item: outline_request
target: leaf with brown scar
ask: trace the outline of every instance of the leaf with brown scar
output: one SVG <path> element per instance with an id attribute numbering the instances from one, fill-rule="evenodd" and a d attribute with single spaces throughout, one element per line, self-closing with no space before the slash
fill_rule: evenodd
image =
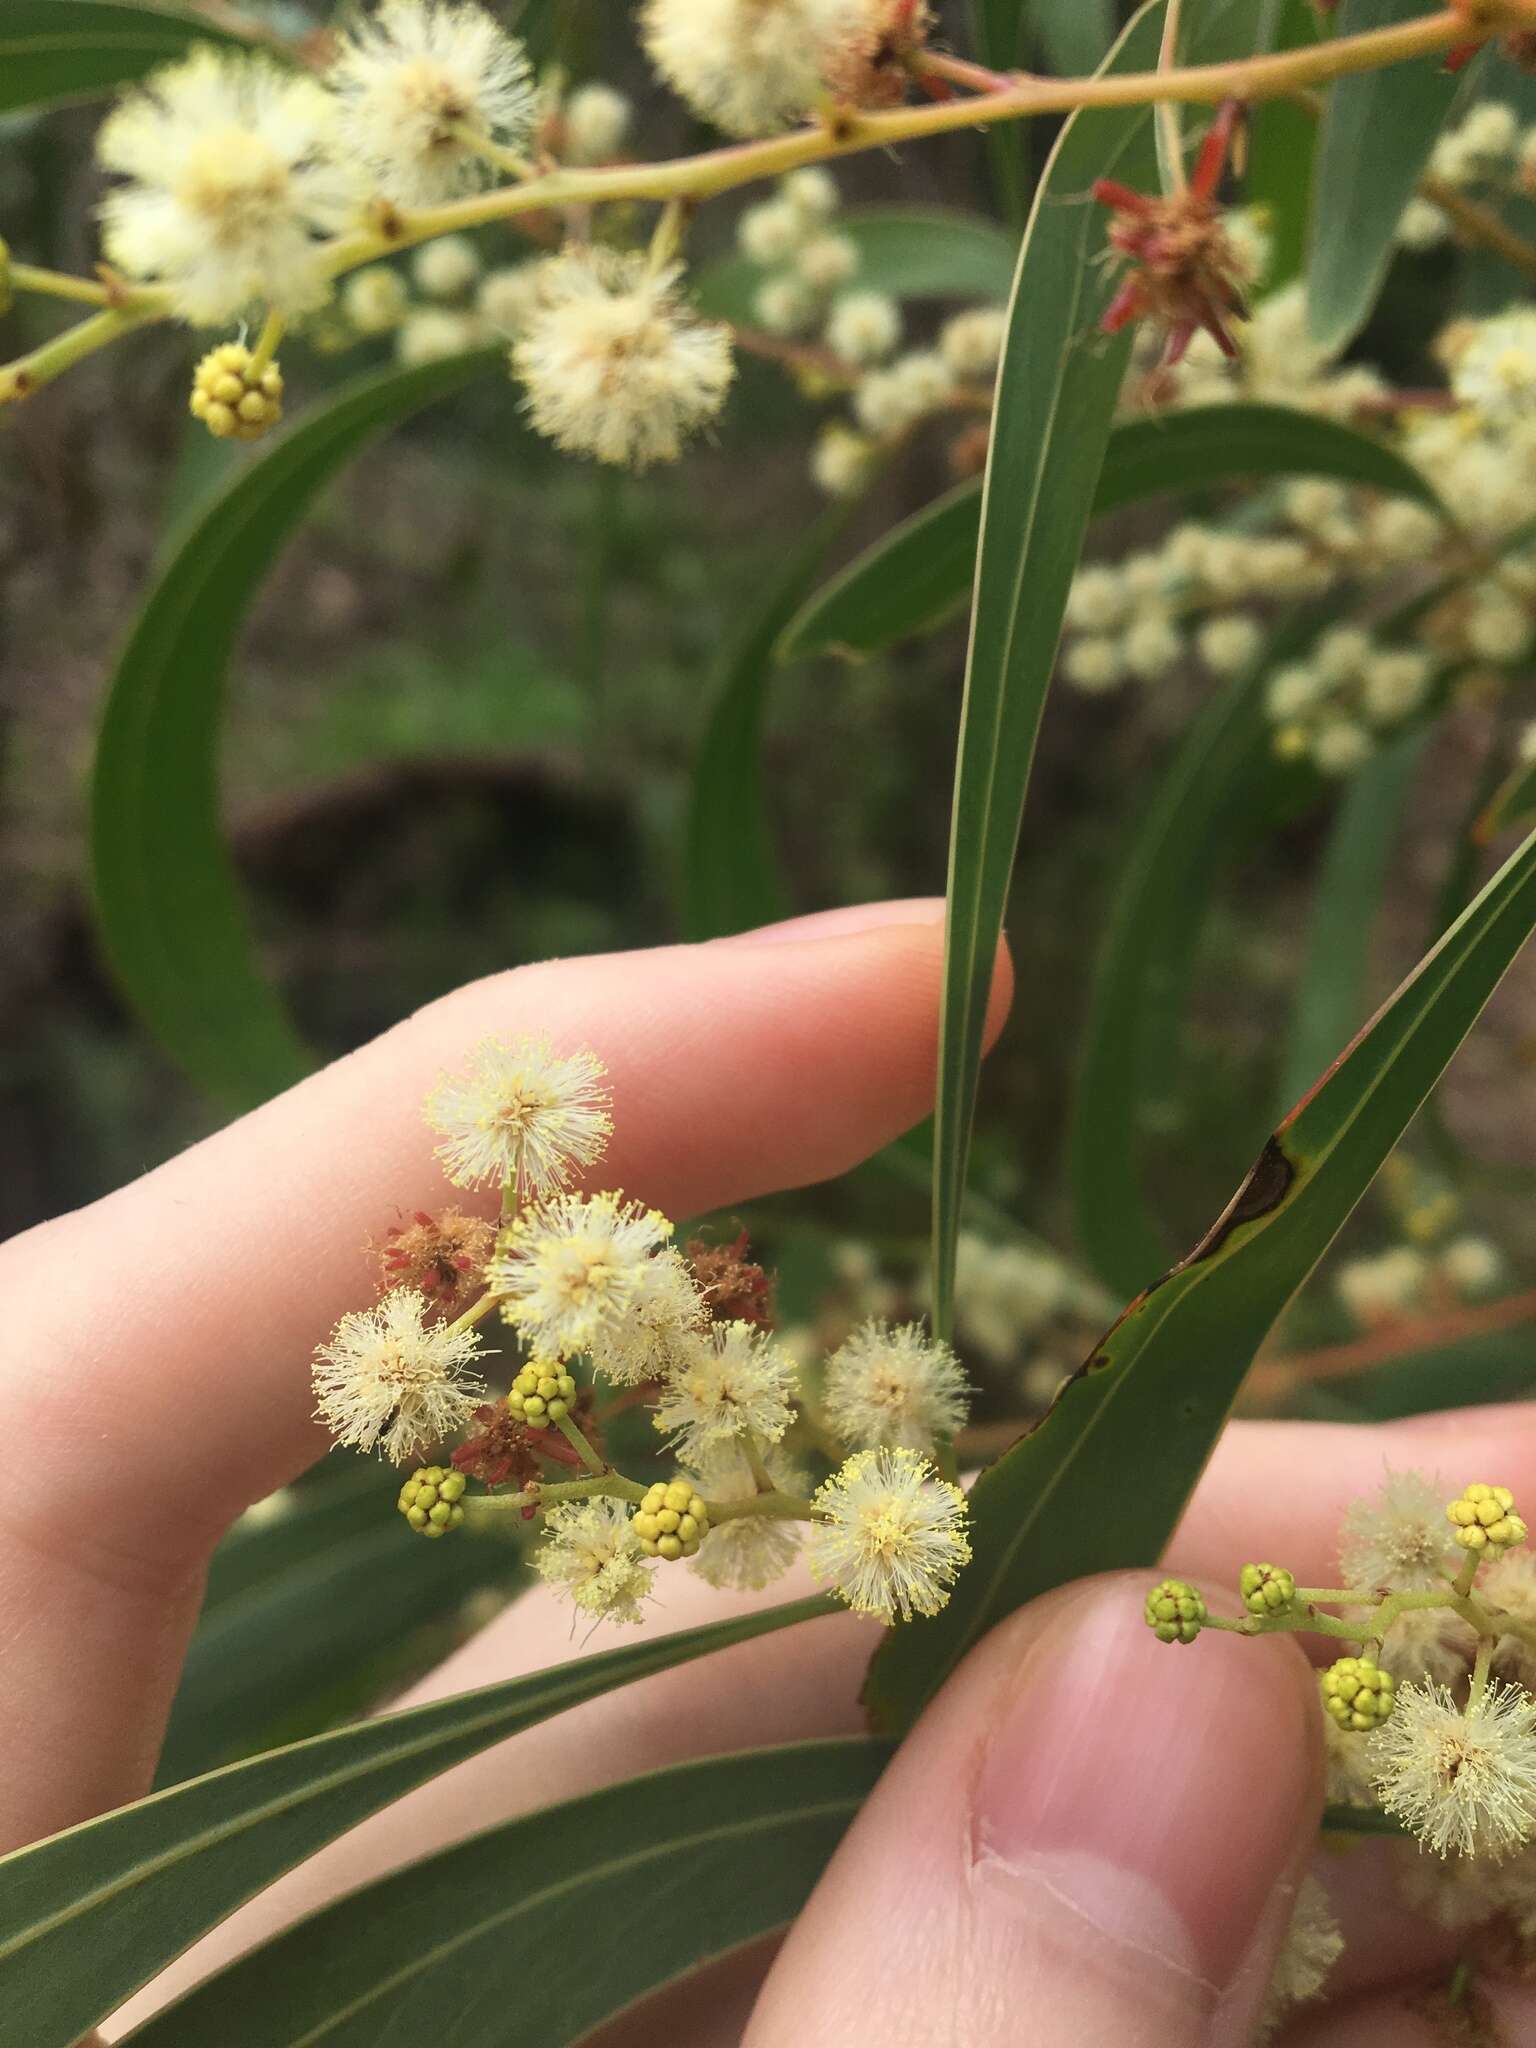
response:
<path id="1" fill-rule="evenodd" d="M 1530 836 L 1271 1137 L 1239 1191 L 1190 1253 L 1133 1301 L 1079 1370 L 1062 1385 L 1048 1414 L 983 1473 L 971 1492 L 973 1560 L 939 1617 L 893 1634 L 875 1655 L 864 1694 L 871 1724 L 879 1733 L 903 1732 L 972 1644 L 1013 1609 L 1056 1585 L 1091 1572 L 1153 1563 L 1167 1541 L 1215 1443 L 1250 1363 L 1278 1316 L 1321 1257 L 1434 1085 L 1536 922 L 1536 840 Z M 1109 1496 L 1122 1503 L 1115 1516 L 1081 1515 L 1073 1504 Z"/>

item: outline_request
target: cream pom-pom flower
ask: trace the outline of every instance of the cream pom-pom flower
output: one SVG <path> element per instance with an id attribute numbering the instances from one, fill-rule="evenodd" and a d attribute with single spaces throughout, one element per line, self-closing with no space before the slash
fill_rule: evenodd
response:
<path id="1" fill-rule="evenodd" d="M 790 1402 L 796 1379 L 794 1363 L 769 1334 L 757 1325 L 735 1321 L 717 1324 L 685 1346 L 667 1374 L 653 1418 L 656 1429 L 673 1434 L 684 1462 L 693 1462 L 712 1449 L 750 1435 L 761 1444 L 776 1443 L 785 1433 L 793 1417 Z"/>
<path id="2" fill-rule="evenodd" d="M 637 1271 L 636 1284 L 623 1317 L 606 1320 L 588 1347 L 594 1369 L 616 1384 L 637 1384 L 664 1377 L 681 1361 L 708 1325 L 709 1315 L 686 1260 L 670 1246 L 663 1246 Z"/>
<path id="3" fill-rule="evenodd" d="M 767 134 L 808 116 L 829 85 L 877 41 L 885 9 L 879 0 L 645 0 L 640 27 L 647 54 L 658 73 L 694 110 L 728 133 L 744 137 Z"/>
<path id="4" fill-rule="evenodd" d="M 915 1614 L 932 1616 L 947 1603 L 952 1582 L 972 1554 L 966 1528 L 968 1509 L 964 1493 L 939 1477 L 930 1464 L 910 1451 L 883 1449 L 856 1453 L 818 1489 L 815 1499 L 817 1515 L 808 1543 L 808 1560 L 814 1577 L 856 1610 L 892 1625 Z"/>
<path id="5" fill-rule="evenodd" d="M 1339 1560 L 1345 1583 L 1353 1587 L 1399 1591 L 1428 1590 L 1455 1576 L 1462 1560 L 1445 1517 L 1445 1492 L 1418 1470 L 1389 1471 L 1380 1487 L 1372 1497 L 1350 1503 L 1340 1531 Z"/>
<path id="6" fill-rule="evenodd" d="M 718 414 L 735 372 L 729 328 L 697 318 L 681 297 L 677 266 L 648 267 L 645 258 L 593 247 L 567 250 L 541 266 L 539 306 L 531 314 L 511 353 L 512 368 L 525 387 L 527 409 L 536 430 L 570 452 L 637 469 L 678 458 L 684 440 Z"/>
<path id="7" fill-rule="evenodd" d="M 475 1048 L 462 1072 L 443 1075 L 425 1100 L 424 1118 L 445 1141 L 435 1149 L 450 1179 L 458 1186 L 512 1185 L 519 1200 L 536 1199 L 567 1186 L 575 1173 L 602 1156 L 612 1127 L 604 1064 L 588 1049 L 559 1054 L 545 1038 L 511 1041 L 488 1039 Z"/>
<path id="8" fill-rule="evenodd" d="M 341 1443 L 366 1451 L 378 1448 L 395 1463 L 404 1463 L 413 1453 L 438 1443 L 468 1421 L 487 1390 L 472 1369 L 481 1349 L 476 1332 L 429 1320 L 432 1306 L 417 1288 L 398 1288 L 372 1308 L 345 1314 L 326 1343 L 317 1349 L 313 1371 L 318 1416 Z"/>
<path id="9" fill-rule="evenodd" d="M 1536 1701 L 1520 1687 L 1494 1682 L 1462 1709 L 1447 1689 L 1433 1683 L 1399 1687 L 1391 1716 L 1369 1739 L 1368 1756 L 1383 1808 L 1400 1818 L 1435 1854 L 1485 1855 L 1494 1860 L 1507 1856 L 1536 1835 Z"/>
<path id="10" fill-rule="evenodd" d="M 102 166 L 128 181 L 107 193 L 101 208 L 103 250 L 111 263 L 132 279 L 166 285 L 179 315 L 194 325 L 223 324 L 260 301 L 292 315 L 323 301 L 330 287 L 320 259 L 320 238 L 346 224 L 360 201 L 356 178 L 335 158 L 335 107 L 330 97 L 314 80 L 292 74 L 265 58 L 198 46 L 186 60 L 159 70 L 126 95 L 98 132 L 95 151 Z"/>
<path id="11" fill-rule="evenodd" d="M 627 1506 L 613 1499 L 599 1498 L 581 1502 L 568 1502 L 551 1509 L 545 1519 L 545 1536 L 530 1557 L 534 1569 L 544 1580 L 568 1596 L 579 1611 L 596 1619 L 638 1625 L 643 1619 L 642 1604 L 651 1591 L 652 1565 L 647 1561 Z"/>
<path id="12" fill-rule="evenodd" d="M 915 1323 L 897 1326 L 872 1318 L 854 1331 L 827 1363 L 824 1398 L 826 1419 L 841 1441 L 862 1448 L 886 1446 L 930 1452 L 938 1439 L 951 1436 L 963 1425 L 968 1411 L 968 1385 L 954 1352 Z"/>
<path id="13" fill-rule="evenodd" d="M 587 1197 L 564 1193 L 517 1217 L 502 1237 L 487 1271 L 487 1285 L 502 1298 L 501 1313 L 538 1355 L 561 1361 L 582 1352 L 600 1353 L 603 1344 L 622 1329 L 649 1285 L 652 1257 L 671 1237 L 673 1225 L 659 1213 L 611 1192 Z"/>
<path id="14" fill-rule="evenodd" d="M 431 205 L 483 180 L 487 167 L 473 145 L 476 138 L 516 150 L 529 139 L 537 114 L 537 95 L 524 48 L 473 0 L 384 0 L 374 16 L 360 24 L 342 46 L 327 79 L 339 103 L 341 137 L 350 156 L 367 171 L 380 195 L 403 205 Z"/>

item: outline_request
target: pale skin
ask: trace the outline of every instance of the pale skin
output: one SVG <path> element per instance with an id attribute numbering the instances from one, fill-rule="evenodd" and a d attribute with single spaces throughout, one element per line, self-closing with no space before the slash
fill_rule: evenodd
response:
<path id="1" fill-rule="evenodd" d="M 308 1353 L 370 1284 L 359 1246 L 392 1212 L 445 1198 L 418 1103 L 437 1072 L 485 1034 L 535 1032 L 598 1048 L 614 1075 L 616 1134 L 600 1178 L 681 1215 L 842 1172 L 924 1113 L 931 1099 L 943 907 L 926 901 L 847 910 L 725 943 L 528 968 L 468 987 L 129 1188 L 0 1246 L 9 1339 L 0 1369 L 0 1420 L 12 1458 L 48 1479 L 0 1504 L 0 1634 L 7 1676 L 8 1740 L 0 1751 L 0 1838 L 13 1847 L 144 1793 L 214 1542 L 233 1517 L 325 1451 L 309 1412 Z M 1209 1635 L 1187 1649 L 1160 1646 L 1140 1624 L 1141 1573 L 1068 1587 L 1015 1616 L 974 1652 L 898 1755 L 784 1947 L 721 1970 L 604 2035 L 605 2042 L 967 2044 L 1067 2039 L 1152 2047 L 1246 2041 L 1297 1876 L 1313 1857 L 1322 1784 L 1312 1676 L 1294 1641 Z M 522 1772 L 507 1745 L 461 1767 L 325 1851 L 215 1933 L 130 2008 L 133 2018 L 311 1905 L 469 1829 L 666 1761 L 860 1726 L 855 1694 L 877 1630 L 852 1616 L 826 1619 L 601 1699 L 517 1741 L 538 1746 L 539 1769 Z M 1250 1557 L 1284 1561 L 1303 1583 L 1331 1583 L 1333 1536 L 1345 1502 L 1379 1483 L 1384 1462 L 1497 1481 L 1536 1498 L 1536 1411 L 1523 1407 L 1449 1414 L 1375 1430 L 1274 1423 L 1229 1429 L 1167 1558 L 1217 1596 Z M 1456 1949 L 1394 1906 L 1373 1846 L 1318 1860 L 1351 1940 L 1335 1997 L 1284 2037 L 1312 2048 L 1421 2048 L 1443 2037 L 1411 2005 L 1431 1968 L 1443 1983 Z M 566 1609 L 539 1592 L 517 1602 L 415 1691 L 436 1697 L 583 1654 Z M 667 1575 L 647 1629 L 664 1633 L 742 1606 L 679 1569 Z M 1528 1994 L 1482 1979 L 1513 2041 L 1534 2023 Z M 1000 1029 L 1012 982 L 1001 960 L 990 1023 Z M 756 1597 L 769 1604 L 805 1590 L 794 1578 Z M 392 1512 L 392 1480 L 380 1470 L 381 1514 Z"/>

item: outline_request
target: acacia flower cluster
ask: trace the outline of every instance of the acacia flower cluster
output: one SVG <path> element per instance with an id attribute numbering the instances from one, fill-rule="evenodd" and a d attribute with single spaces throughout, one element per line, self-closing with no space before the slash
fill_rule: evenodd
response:
<path id="1" fill-rule="evenodd" d="M 1145 1619 L 1161 1641 L 1187 1645 L 1212 1628 L 1247 1636 L 1284 1631 L 1343 1639 L 1344 1652 L 1320 1674 L 1319 1690 L 1330 1759 L 1330 1797 L 1344 1806 L 1377 1806 L 1437 1857 L 1465 1859 L 1465 1868 L 1431 1884 L 1409 1871 L 1404 1888 L 1412 1901 L 1459 1928 L 1503 1919 L 1528 1952 L 1536 1934 L 1536 1691 L 1536 1562 L 1523 1547 L 1527 1531 L 1509 1488 L 1477 1481 L 1448 1501 L 1443 1487 L 1420 1472 L 1388 1472 L 1376 1495 L 1350 1504 L 1338 1539 L 1342 1588 L 1301 1588 L 1283 1566 L 1252 1562 L 1241 1571 L 1236 1618 L 1212 1614 L 1200 1589 L 1172 1578 L 1148 1594 Z"/>
<path id="2" fill-rule="evenodd" d="M 868 1318 L 825 1361 L 816 1411 L 808 1416 L 799 1364 L 773 1328 L 771 1283 L 741 1236 L 727 1247 L 696 1239 L 680 1253 L 669 1218 L 613 1189 L 583 1193 L 570 1184 L 598 1164 L 613 1124 L 603 1065 L 592 1053 L 528 1039 L 486 1041 L 432 1087 L 424 1106 L 447 1177 L 498 1201 L 497 1222 L 457 1209 L 418 1213 L 383 1237 L 381 1300 L 345 1316 L 314 1359 L 317 1413 L 339 1442 L 405 1463 L 425 1453 L 437 1458 L 408 1472 L 397 1502 L 408 1529 L 435 1539 L 498 1513 L 544 1524 L 533 1569 L 589 1619 L 638 1623 L 658 1574 L 683 1561 L 711 1584 L 759 1588 L 788 1571 L 803 1548 L 811 1576 L 851 1607 L 889 1624 L 938 1611 L 969 1554 L 966 1497 L 937 1470 L 967 1412 L 968 1386 L 957 1358 L 919 1325 Z M 610 1421 L 641 1401 L 660 1440 L 643 1476 L 622 1472 L 602 1449 Z M 499 1318 L 509 1350 L 505 1394 L 488 1400 L 485 1376 L 495 1355 L 481 1336 Z"/>

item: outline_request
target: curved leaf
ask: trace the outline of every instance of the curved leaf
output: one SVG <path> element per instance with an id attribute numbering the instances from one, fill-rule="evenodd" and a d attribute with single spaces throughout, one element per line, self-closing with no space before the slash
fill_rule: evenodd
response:
<path id="1" fill-rule="evenodd" d="M 301 1078 L 313 1062 L 257 962 L 219 822 L 217 759 L 225 668 L 247 610 L 270 564 L 322 488 L 369 437 L 466 383 L 495 360 L 492 351 L 479 351 L 451 360 L 359 379 L 289 431 L 196 511 L 178 534 L 116 669 L 98 738 L 92 797 L 93 890 L 101 940 L 124 991 L 163 1045 L 201 1084 L 241 1105 L 259 1100 Z"/>
<path id="2" fill-rule="evenodd" d="M 680 915 L 684 934 L 692 942 L 728 935 L 775 921 L 787 913 L 788 901 L 766 812 L 761 755 L 766 691 L 776 643 L 788 616 L 800 602 L 849 509 L 838 504 L 825 513 L 789 559 L 722 665 L 707 723 L 693 759 L 685 827 Z"/>
<path id="3" fill-rule="evenodd" d="M 1499 783 L 1476 819 L 1471 836 L 1476 845 L 1486 844 L 1502 832 L 1536 817 L 1536 761 L 1519 760 Z"/>
<path id="4" fill-rule="evenodd" d="M 365 1526 L 327 1540 L 316 1531 L 313 1546 L 245 1591 L 205 1608 L 183 1669 L 155 1782 L 172 1784 L 247 1754 L 279 1736 L 290 1739 L 334 1723 L 342 1714 L 326 1705 L 352 1674 L 363 1674 L 358 1691 L 367 1697 L 369 1675 L 391 1651 L 407 1652 L 414 1632 L 454 1615 L 473 1592 L 488 1587 L 512 1593 L 523 1570 L 519 1547 L 496 1530 L 475 1531 L 465 1545 L 416 1544 L 402 1557 L 395 1518 L 380 1516 L 380 1488 L 374 1483 Z"/>
<path id="5" fill-rule="evenodd" d="M 1424 170 L 1437 135 L 1465 74 L 1453 74 L 1440 62 L 1424 59 L 1344 76 L 1333 83 L 1326 98 L 1316 153 L 1307 289 L 1308 326 L 1315 341 L 1331 351 L 1343 347 L 1368 318 L 1391 260 L 1396 226 Z M 1344 37 L 1405 22 L 1424 13 L 1418 0 L 1342 0 L 1333 18 L 1335 35 Z"/>
<path id="6" fill-rule="evenodd" d="M 1086 1573 L 1151 1562 L 1169 1539 L 1260 1343 L 1335 1236 L 1430 1091 L 1536 924 L 1535 833 L 1498 872 L 1384 1008 L 1278 1128 L 1232 1201 L 1191 1253 L 1132 1303 L 1084 1365 L 1064 1384 L 1046 1418 L 982 1475 L 971 1493 L 974 1557 L 943 1614 L 881 1647 L 871 1668 L 866 1698 L 877 1732 L 903 1731 L 969 1647 L 1006 1614 L 1048 1588 Z M 1112 1497 L 1121 1505 L 1115 1514 L 1084 1518 L 1066 1510 L 1068 1500 Z"/>
<path id="7" fill-rule="evenodd" d="M 0 2011 L 27 2015 L 27 2048 L 68 2048 L 201 1935 L 275 1878 L 360 1821 L 464 1758 L 589 1698 L 720 1648 L 835 1611 L 836 1602 L 813 1598 L 583 1658 L 519 1679 L 323 1735 L 199 1778 L 0 1858 Z"/>
<path id="8" fill-rule="evenodd" d="M 1203 407 L 1121 423 L 1111 433 L 1092 506 L 1094 517 L 1161 493 L 1216 486 L 1248 477 L 1315 475 L 1365 485 L 1441 508 L 1427 478 L 1383 444 L 1330 420 L 1275 404 L 1236 404 Z M 813 595 L 786 627 L 779 654 L 786 659 L 826 652 L 863 656 L 943 624 L 961 608 L 973 581 L 981 486 L 967 481 L 887 532 Z"/>
<path id="9" fill-rule="evenodd" d="M 836 218 L 837 231 L 851 237 L 861 253 L 856 285 L 901 297 L 934 297 L 1001 301 L 1008 293 L 1016 251 L 1014 238 L 987 218 L 953 209 L 883 206 L 847 210 Z M 702 272 L 695 281 L 695 296 L 701 309 L 717 318 L 752 325 L 754 299 L 765 272 L 741 257 L 730 257 Z"/>
<path id="10" fill-rule="evenodd" d="M 981 536 L 954 787 L 935 1137 L 933 1287 L 936 1326 L 948 1333 L 954 1260 L 980 1062 L 983 1027 L 1035 743 L 1069 590 L 1092 506 L 1130 345 L 1128 333 L 1110 340 L 1097 329 L 1118 283 L 1112 269 L 1100 261 L 1104 219 L 1084 197 L 1100 175 L 1152 190 L 1157 176 L 1152 113 L 1144 108 L 1081 108 L 1065 125 L 1037 190 L 1010 303 L 981 508 Z M 1252 8 L 1237 0 L 1203 8 L 1189 55 L 1202 60 L 1253 34 Z M 1140 11 L 1115 47 L 1107 70 L 1145 70 L 1156 64 L 1162 10 L 1154 4 Z"/>
<path id="11" fill-rule="evenodd" d="M 563 2048 L 607 2018 L 708 1961 L 783 1926 L 798 1912 L 890 1752 L 866 1738 L 818 1741 L 697 1761 L 635 1778 L 488 1831 L 345 1897 L 234 1964 L 132 2032 L 138 2048 L 373 2048 L 384 2039 L 433 2038 L 450 2012 L 455 2048 Z"/>
<path id="12" fill-rule="evenodd" d="M 1280 1086 L 1282 1105 L 1295 1101 L 1341 1045 L 1347 1043 L 1363 1017 L 1370 942 L 1407 802 L 1428 736 L 1426 729 L 1395 736 L 1352 780 L 1338 811 L 1314 890 L 1312 916 L 1293 1006 Z"/>
<path id="13" fill-rule="evenodd" d="M 1263 216 L 1270 243 L 1270 257 L 1258 290 L 1264 297 L 1296 279 L 1304 262 L 1319 123 L 1307 107 L 1278 97 L 1251 108 L 1244 199 Z M 1261 46 L 1270 51 L 1310 48 L 1319 38 L 1319 15 L 1309 0 L 1263 0 L 1267 31 L 1261 38 Z"/>
<path id="14" fill-rule="evenodd" d="M 192 42 L 203 41 L 244 47 L 233 33 L 172 5 L 152 4 L 152 0 L 6 0 L 0 15 L 0 112 L 93 97 L 140 78 L 156 67 L 184 55 Z"/>
<path id="15" fill-rule="evenodd" d="M 1216 881 L 1254 834 L 1267 828 L 1284 805 L 1317 792 L 1318 778 L 1302 764 L 1282 763 L 1275 755 L 1263 701 L 1271 668 L 1298 655 L 1314 637 L 1317 621 L 1309 617 L 1283 629 L 1245 677 L 1212 697 L 1184 733 L 1117 865 L 1118 881 L 1104 926 L 1085 1023 L 1069 1133 L 1069 1170 L 1079 1243 L 1096 1273 L 1123 1298 L 1150 1283 L 1167 1265 L 1171 1250 L 1142 1186 L 1140 1142 L 1161 1124 L 1158 1082 L 1176 1045 L 1194 949 Z"/>

